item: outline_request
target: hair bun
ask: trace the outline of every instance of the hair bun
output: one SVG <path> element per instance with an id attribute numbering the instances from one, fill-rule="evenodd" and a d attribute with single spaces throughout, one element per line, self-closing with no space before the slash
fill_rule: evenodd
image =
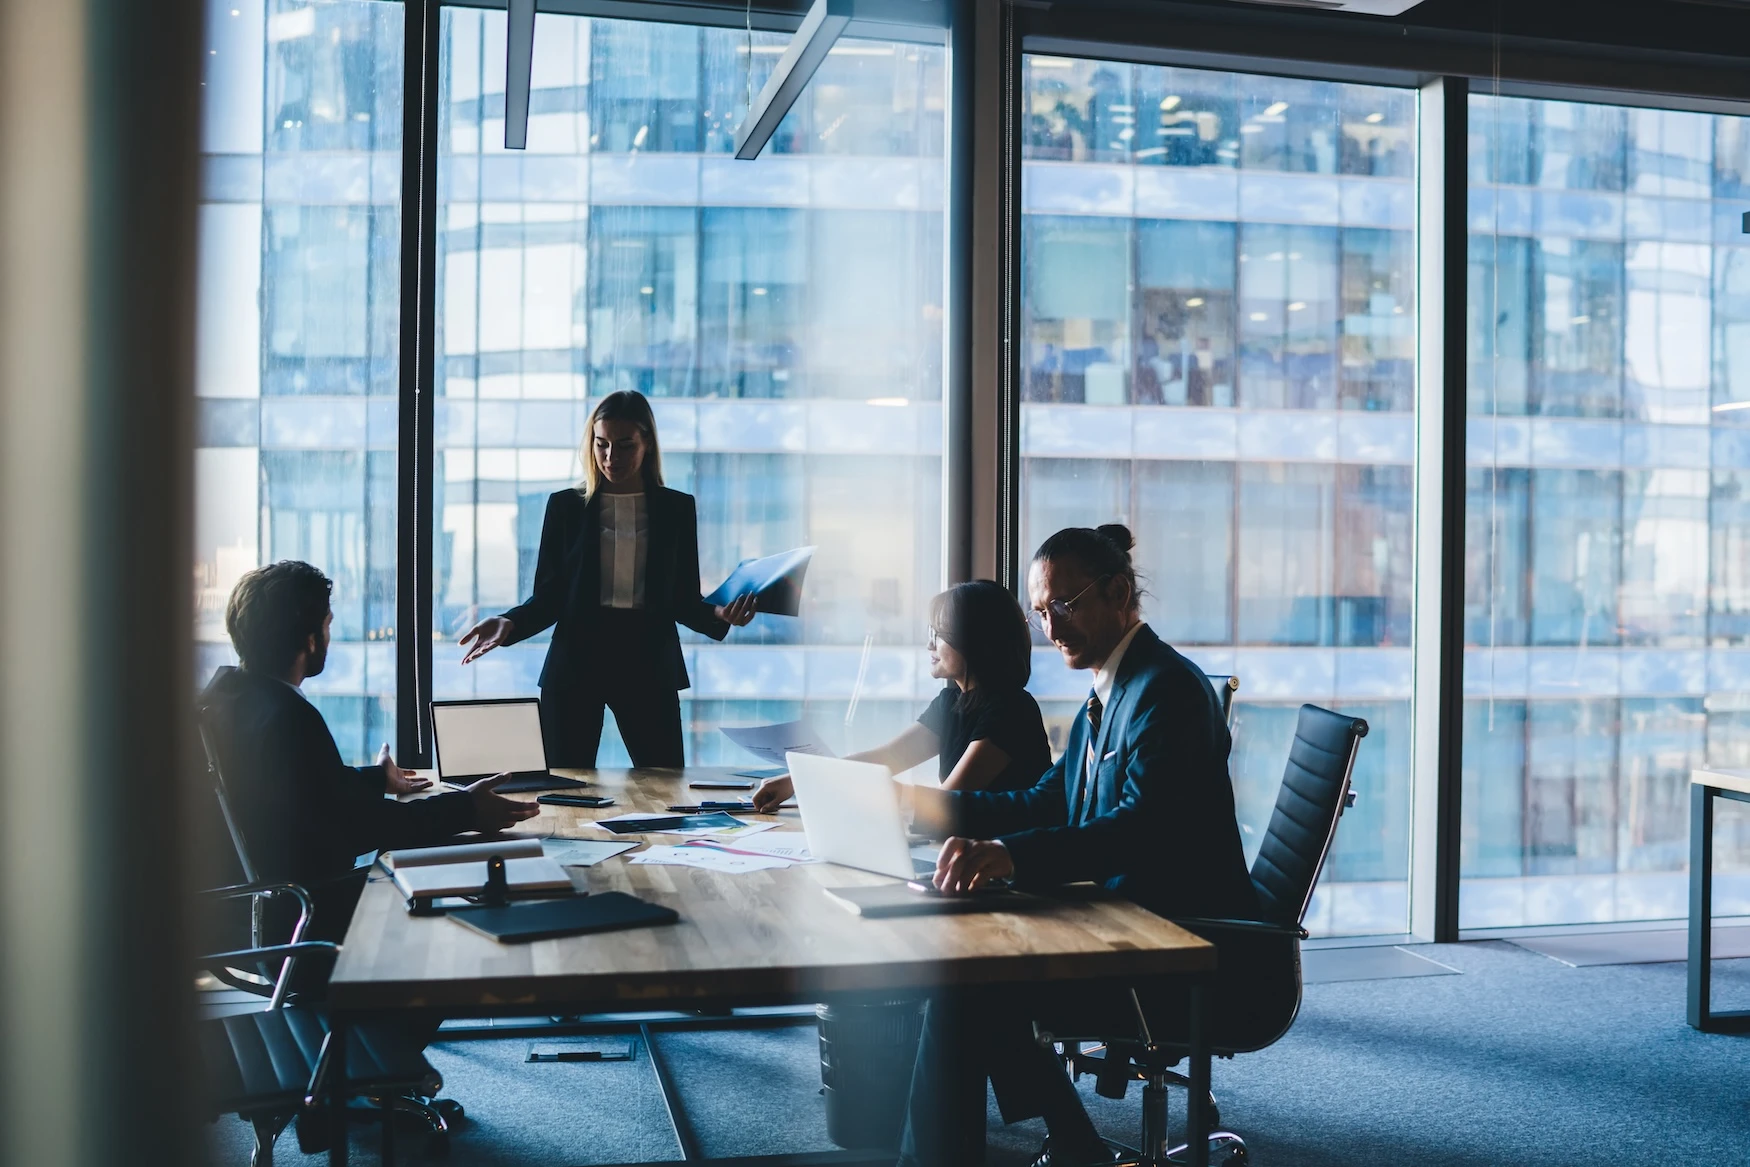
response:
<path id="1" fill-rule="evenodd" d="M 1111 543 L 1122 553 L 1127 557 L 1135 545 L 1133 537 L 1128 527 L 1122 524 L 1113 523 L 1101 525 L 1095 529 L 1097 533 Z"/>

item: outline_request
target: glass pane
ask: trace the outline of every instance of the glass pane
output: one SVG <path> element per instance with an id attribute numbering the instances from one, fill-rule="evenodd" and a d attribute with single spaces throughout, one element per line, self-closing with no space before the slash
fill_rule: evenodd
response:
<path id="1" fill-rule="evenodd" d="M 934 694 L 921 651 L 928 599 L 940 589 L 944 53 L 940 47 L 862 40 L 840 42 L 757 163 L 726 158 L 743 112 L 788 41 L 779 34 L 543 14 L 533 84 L 529 154 L 503 151 L 504 13 L 445 8 L 441 82 L 439 370 L 435 692 L 438 698 L 535 694 L 548 634 L 461 667 L 453 639 L 482 615 L 500 612 L 529 596 L 547 496 L 579 481 L 577 450 L 591 406 L 610 391 L 638 389 L 655 404 L 666 483 L 697 498 L 703 591 L 710 591 L 741 559 L 816 545 L 801 619 L 761 616 L 721 644 L 681 631 L 692 688 L 681 694 L 690 763 L 750 762 L 719 735 L 717 727 L 808 717 L 837 749 L 873 746 L 913 721 Z M 628 761 L 612 727 L 598 759 L 605 766 Z M 861 674 L 863 695 L 846 721 Z"/>
<path id="2" fill-rule="evenodd" d="M 1150 625 L 1209 671 L 1240 676 L 1232 768 L 1243 836 L 1254 855 L 1277 795 L 1299 705 L 1306 701 L 1366 717 L 1373 727 L 1355 773 L 1362 804 L 1346 816 L 1309 922 L 1322 933 L 1391 933 L 1407 928 L 1415 277 L 1413 91 L 1187 69 L 1027 55 L 1023 227 L 1022 543 L 1028 551 L 1056 529 L 1122 520 L 1134 529 Z M 1088 685 L 1042 646 L 1036 651 L 1033 687 L 1058 747 Z"/>
<path id="3" fill-rule="evenodd" d="M 1461 925 L 1491 927 L 1679 917 L 1686 911 L 1687 779 L 1690 767 L 1750 762 L 1750 564 L 1745 493 L 1750 466 L 1750 343 L 1750 249 L 1737 229 L 1747 156 L 1744 118 L 1476 95 L 1470 99 L 1470 444 L 1466 507 L 1466 690 Z M 1750 836 L 1743 816 L 1721 816 L 1717 911 L 1750 913 Z"/>
<path id="4" fill-rule="evenodd" d="M 402 6 L 365 0 L 237 2 L 210 3 L 203 103 L 203 187 L 199 218 L 196 510 L 197 645 L 200 681 L 233 657 L 223 624 L 224 604 L 241 573 L 267 562 L 302 558 L 334 580 L 332 646 L 326 671 L 304 684 L 349 761 L 366 762 L 395 735 L 396 637 L 396 404 L 398 395 Z"/>

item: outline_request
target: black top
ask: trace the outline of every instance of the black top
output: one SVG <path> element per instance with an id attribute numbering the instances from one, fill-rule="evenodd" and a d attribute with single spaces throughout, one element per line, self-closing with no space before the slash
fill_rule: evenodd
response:
<path id="1" fill-rule="evenodd" d="M 1231 741 L 1216 693 L 1202 671 L 1143 626 L 1125 651 L 1099 731 L 1091 734 L 1085 708 L 1077 716 L 1061 759 L 1030 789 L 1005 793 L 951 792 L 953 833 L 972 838 L 1003 840 L 1013 860 L 1017 887 L 1039 887 L 1094 880 L 1161 915 L 1259 919 L 1260 904 L 1245 863 L 1227 766 Z"/>
<path id="2" fill-rule="evenodd" d="M 546 508 L 530 600 L 502 614 L 515 625 L 507 644 L 519 642 L 553 626 L 554 632 L 539 683 L 587 682 L 593 678 L 594 650 L 603 646 L 598 627 L 603 609 L 600 600 L 600 495 L 587 501 L 576 489 L 568 488 L 551 494 Z M 679 691 L 690 686 L 676 626 L 677 622 L 720 641 L 730 629 L 701 598 L 696 508 L 693 497 L 682 492 L 660 487 L 647 491 L 648 523 L 644 613 L 648 639 L 641 656 L 659 675 L 662 682 Z"/>
<path id="3" fill-rule="evenodd" d="M 961 690 L 950 682 L 917 720 L 940 739 L 939 778 L 947 779 L 972 742 L 986 739 L 1009 755 L 1009 765 L 983 789 L 994 791 L 1021 790 L 1033 786 L 1051 765 L 1050 747 L 1039 708 L 1032 695 L 1024 690 L 985 693 L 966 711 L 960 709 Z"/>

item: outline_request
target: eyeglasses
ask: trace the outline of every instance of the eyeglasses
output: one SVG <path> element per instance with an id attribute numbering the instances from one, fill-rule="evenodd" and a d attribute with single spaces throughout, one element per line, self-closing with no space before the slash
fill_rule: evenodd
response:
<path id="1" fill-rule="evenodd" d="M 926 631 L 926 647 L 932 647 L 944 641 L 936 628 L 932 626 L 927 626 Z"/>
<path id="2" fill-rule="evenodd" d="M 1073 597 L 1066 600 L 1054 599 L 1047 602 L 1044 609 L 1034 608 L 1029 610 L 1027 617 L 1030 626 L 1045 633 L 1045 618 L 1048 614 L 1052 621 L 1067 620 L 1073 618 L 1078 604 L 1091 588 L 1111 577 L 1101 576 L 1092 581 Z"/>

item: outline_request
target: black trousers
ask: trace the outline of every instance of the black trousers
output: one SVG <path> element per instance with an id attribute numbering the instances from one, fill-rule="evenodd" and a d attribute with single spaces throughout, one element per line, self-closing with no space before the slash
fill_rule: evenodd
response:
<path id="1" fill-rule="evenodd" d="M 656 621 L 670 622 L 670 618 L 638 610 L 603 608 L 596 613 L 589 640 L 592 659 L 559 676 L 548 675 L 542 689 L 541 718 L 549 765 L 564 768 L 594 768 L 606 710 L 611 708 L 634 767 L 683 767 L 684 745 L 675 679 L 659 661 L 664 637 L 657 635 Z M 672 627 L 661 629 L 672 640 Z"/>
<path id="2" fill-rule="evenodd" d="M 1086 1122 L 1085 1110 L 1058 1056 L 1036 1038 L 1040 1030 L 1062 1038 L 1131 1037 L 1139 1031 L 1130 989 L 1135 987 L 1154 1039 L 1171 1045 L 1185 1042 L 1189 1017 L 1189 982 L 1179 977 L 1133 982 L 1110 981 L 988 987 L 940 992 L 928 1001 L 910 1091 L 900 1161 L 903 1167 L 978 1167 L 985 1155 L 985 1081 L 989 1079 L 1005 1124 L 1043 1116 L 1053 1131 L 1066 1119 L 1078 1125 Z M 1268 1044 L 1292 1020 L 1299 991 L 1298 950 L 1291 940 L 1272 937 L 1221 943 L 1221 973 L 1208 987 L 1209 1022 L 1215 1043 L 1227 1049 L 1256 1049 Z"/>
<path id="3" fill-rule="evenodd" d="M 541 716 L 550 766 L 565 768 L 595 768 L 606 709 L 612 710 L 634 767 L 683 767 L 684 749 L 678 692 L 664 685 L 626 685 L 614 691 L 602 692 L 591 686 L 550 683 L 542 689 Z"/>

